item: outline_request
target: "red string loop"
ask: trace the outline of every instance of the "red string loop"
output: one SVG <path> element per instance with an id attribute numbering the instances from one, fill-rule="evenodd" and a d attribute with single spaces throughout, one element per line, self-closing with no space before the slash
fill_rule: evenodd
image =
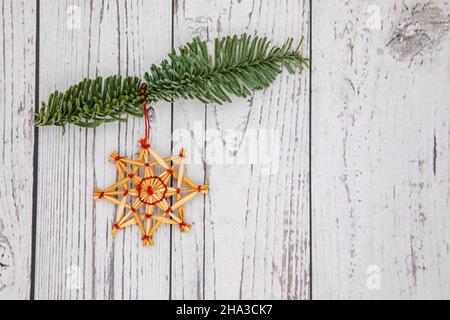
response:
<path id="1" fill-rule="evenodd" d="M 145 145 L 149 145 L 150 125 L 149 115 L 147 107 L 147 85 L 146 83 L 142 83 L 138 91 L 138 95 L 142 97 L 143 99 L 143 109 L 145 125 Z"/>

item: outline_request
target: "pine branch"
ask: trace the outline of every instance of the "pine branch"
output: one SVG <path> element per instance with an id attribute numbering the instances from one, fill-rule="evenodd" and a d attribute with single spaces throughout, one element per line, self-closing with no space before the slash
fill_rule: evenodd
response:
<path id="1" fill-rule="evenodd" d="M 78 84 L 72 86 L 64 93 L 56 91 L 51 94 L 47 103 L 42 102 L 39 112 L 36 116 L 35 121 L 36 126 L 52 125 L 63 126 L 67 124 L 74 124 L 83 127 L 92 128 L 104 123 L 119 121 L 126 121 L 126 118 L 120 118 L 124 114 L 130 114 L 134 116 L 141 117 L 143 114 L 142 106 L 143 98 L 138 95 L 138 90 L 141 83 L 140 79 L 136 77 L 129 77 L 111 76 L 104 79 L 98 77 L 94 80 L 86 79 Z"/>
<path id="2" fill-rule="evenodd" d="M 147 101 L 172 101 L 180 99 L 197 99 L 205 103 L 216 103 L 220 104 L 231 101 L 230 95 L 245 97 L 249 96 L 253 90 L 259 90 L 268 87 L 282 71 L 283 66 L 292 74 L 303 71 L 308 65 L 308 61 L 300 52 L 301 41 L 297 48 L 292 49 L 292 39 L 288 39 L 282 47 L 272 46 L 267 37 L 251 37 L 245 34 L 239 37 L 231 36 L 216 39 L 214 43 L 214 53 L 213 58 L 208 52 L 207 43 L 197 38 L 179 49 L 178 54 L 175 50 L 159 66 L 151 65 L 150 72 L 143 74 L 147 90 Z M 47 103 L 43 103 L 35 122 L 35 126 L 73 124 L 85 127 L 95 127 L 103 123 L 117 121 L 126 121 L 121 115 L 130 114 L 138 117 L 143 115 L 142 109 L 143 97 L 137 94 L 142 81 L 136 77 L 119 77 L 113 76 L 102 80 L 101 76 L 93 80 L 84 80 L 80 83 L 71 87 L 64 94 L 57 91 L 51 94 Z"/>
<path id="3" fill-rule="evenodd" d="M 267 88 L 281 71 L 281 67 L 285 66 L 290 73 L 303 70 L 308 61 L 300 54 L 299 47 L 295 50 L 291 50 L 292 44 L 291 38 L 280 48 L 275 46 L 270 48 L 270 41 L 265 37 L 250 37 L 245 34 L 240 37 L 234 36 L 215 40 L 214 47 L 214 62 L 208 53 L 207 43 L 196 38 L 190 43 L 181 48 L 178 55 L 174 51 L 169 56 L 169 60 L 164 60 L 160 66 L 152 65 L 150 73 L 145 73 L 144 78 L 148 87 L 148 97 L 153 100 L 164 100 L 169 101 L 179 99 L 190 99 L 195 98 L 205 103 L 214 102 L 220 104 L 231 101 L 230 94 L 242 97 L 250 95 L 252 90 Z"/>

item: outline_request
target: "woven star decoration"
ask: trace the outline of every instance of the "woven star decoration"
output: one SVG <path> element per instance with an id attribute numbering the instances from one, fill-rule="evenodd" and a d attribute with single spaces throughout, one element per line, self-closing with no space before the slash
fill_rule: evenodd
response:
<path id="1" fill-rule="evenodd" d="M 116 151 L 112 153 L 109 159 L 115 162 L 120 180 L 104 190 L 94 189 L 94 200 L 102 199 L 112 202 L 118 206 L 112 233 L 114 236 L 120 230 L 137 224 L 142 236 L 143 246 L 155 245 L 152 236 L 161 224 L 167 224 L 178 225 L 182 233 L 190 230 L 192 224 L 187 224 L 184 219 L 184 210 L 183 205 L 199 194 L 207 194 L 209 185 L 198 185 L 184 175 L 185 166 L 183 160 L 186 155 L 186 149 L 181 149 L 178 155 L 161 158 L 149 145 L 146 138 L 141 138 L 140 143 L 141 149 L 136 160 L 120 156 Z M 159 166 L 164 170 L 161 174 L 155 176 L 155 169 Z M 173 177 L 175 187 L 170 186 L 170 182 Z M 170 202 L 170 197 L 175 197 L 172 206 Z"/>

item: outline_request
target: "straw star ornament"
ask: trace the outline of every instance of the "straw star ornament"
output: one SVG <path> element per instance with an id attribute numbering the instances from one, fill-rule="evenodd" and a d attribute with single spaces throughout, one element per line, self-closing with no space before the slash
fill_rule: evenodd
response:
<path id="1" fill-rule="evenodd" d="M 155 245 L 152 237 L 161 224 L 167 224 L 178 225 L 182 233 L 190 230 L 191 226 L 185 222 L 183 205 L 199 194 L 207 194 L 209 185 L 199 185 L 187 178 L 184 174 L 184 159 L 186 155 L 186 149 L 181 149 L 177 156 L 160 157 L 149 145 L 146 138 L 141 138 L 140 143 L 141 149 L 136 160 L 121 156 L 116 152 L 112 153 L 109 159 L 114 161 L 119 175 L 120 180 L 102 191 L 97 188 L 94 192 L 94 200 L 102 199 L 112 202 L 118 206 L 112 233 L 115 236 L 119 230 L 132 226 L 137 225 L 141 233 L 144 246 Z M 156 176 L 155 169 L 159 166 L 165 171 Z M 170 186 L 170 179 L 174 179 L 175 187 Z M 171 197 L 175 197 L 172 206 L 169 201 Z"/>

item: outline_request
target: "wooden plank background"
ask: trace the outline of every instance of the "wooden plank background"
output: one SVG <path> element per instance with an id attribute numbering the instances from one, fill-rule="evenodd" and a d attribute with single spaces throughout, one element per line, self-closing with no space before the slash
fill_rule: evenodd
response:
<path id="1" fill-rule="evenodd" d="M 206 144 L 199 150 L 190 150 L 201 154 L 203 161 L 196 165 L 189 165 L 188 172 L 208 181 L 211 191 L 205 202 L 195 201 L 186 211 L 195 213 L 195 238 L 185 240 L 186 235 L 174 234 L 174 249 L 173 298 L 239 299 L 262 298 L 295 299 L 309 298 L 309 187 L 308 183 L 309 161 L 308 153 L 309 145 L 309 82 L 308 73 L 298 76 L 288 76 L 286 72 L 267 90 L 255 94 L 249 99 L 235 99 L 234 103 L 224 106 L 211 105 L 204 107 L 198 102 L 186 101 L 174 103 L 174 129 L 184 129 L 194 135 L 197 127 L 201 126 L 206 133 Z M 175 24 L 174 29 L 176 47 L 194 36 L 212 40 L 217 36 L 244 32 L 268 35 L 277 43 L 281 43 L 288 37 L 303 34 L 308 38 L 309 22 L 309 1 L 272 2 L 268 1 L 222 1 L 178 0 L 174 9 Z M 266 174 L 261 159 L 253 165 L 238 163 L 252 151 L 245 139 L 259 129 L 278 129 L 280 141 L 274 154 L 279 167 L 276 174 Z M 218 148 L 220 155 L 214 155 Z M 303 49 L 308 52 L 308 44 Z"/>
<path id="2" fill-rule="evenodd" d="M 0 116 L 2 143 L 0 158 L 0 299 L 307 299 L 450 298 L 450 218 L 450 85 L 450 2 L 445 0 L 366 1 L 256 0 L 90 1 L 72 0 L 24 1 L 0 0 Z M 224 106 L 187 101 L 157 104 L 152 121 L 152 143 L 162 155 L 175 152 L 184 144 L 190 151 L 187 173 L 196 181 L 210 183 L 210 195 L 197 198 L 187 206 L 187 219 L 195 225 L 189 233 L 181 235 L 176 228 L 160 228 L 153 248 L 142 248 L 135 229 L 112 238 L 110 234 L 115 208 L 108 203 L 92 201 L 92 188 L 106 186 L 115 180 L 115 169 L 107 160 L 112 150 L 131 156 L 144 129 L 141 118 L 88 130 L 69 126 L 63 136 L 58 128 L 33 129 L 33 115 L 38 100 L 46 99 L 50 92 L 95 75 L 141 74 L 169 52 L 197 35 L 209 41 L 218 36 L 244 32 L 266 35 L 279 44 L 287 37 L 305 35 L 304 53 L 312 58 L 310 71 L 294 76 L 283 73 L 269 89 Z M 256 148 L 274 156 L 249 158 L 255 147 L 252 141 L 267 143 Z"/>
<path id="3" fill-rule="evenodd" d="M 25 299 L 30 297 L 32 250 L 32 238 L 31 234 L 32 216 L 33 180 L 33 154 L 34 136 L 33 119 L 35 100 L 35 88 L 36 8 L 35 3 L 27 3 L 9 0 L 0 2 L 0 53 L 0 134 L 2 138 L 2 144 L 0 150 L 0 293 L 0 299 L 16 298 Z"/>
<path id="4" fill-rule="evenodd" d="M 450 298 L 450 235 L 449 231 L 450 195 L 450 121 L 450 33 L 450 3 L 446 1 L 375 1 L 361 1 L 353 2 L 339 1 L 329 10 L 329 0 L 313 1 L 313 12 L 321 12 L 313 18 L 312 169 L 313 298 Z"/>

